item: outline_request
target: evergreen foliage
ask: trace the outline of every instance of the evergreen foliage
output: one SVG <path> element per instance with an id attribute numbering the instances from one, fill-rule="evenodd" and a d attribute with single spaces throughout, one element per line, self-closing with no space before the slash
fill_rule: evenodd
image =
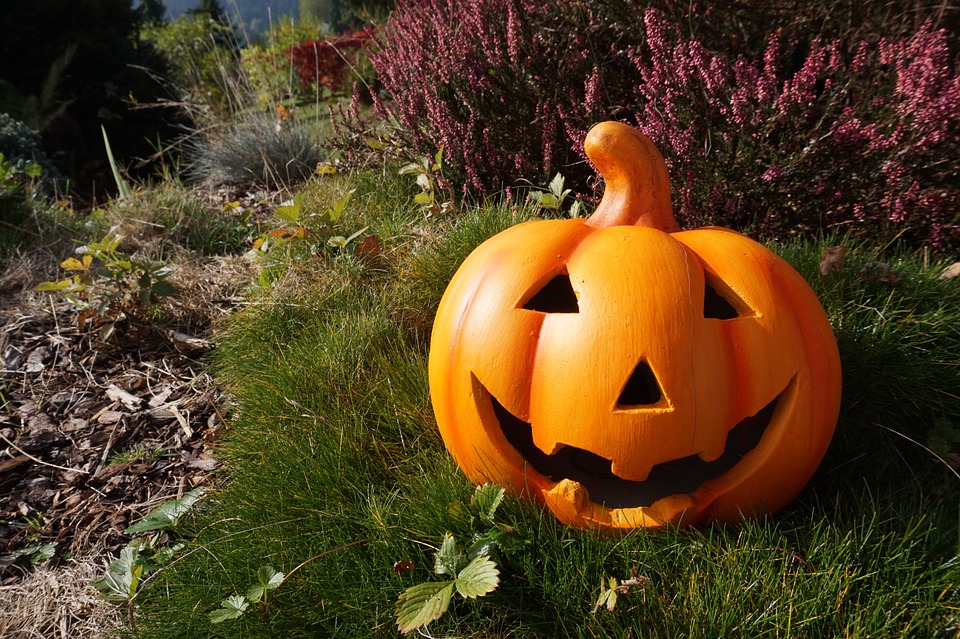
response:
<path id="1" fill-rule="evenodd" d="M 0 14 L 0 109 L 41 133 L 45 147 L 52 160 L 70 177 L 75 188 L 90 195 L 93 182 L 100 188 L 112 183 L 106 166 L 100 126 L 105 126 L 114 140 L 118 156 L 126 158 L 144 157 L 152 151 L 149 143 L 170 133 L 163 114 L 155 110 L 131 108 L 138 103 L 155 104 L 162 95 L 161 89 L 146 70 L 162 73 L 166 64 L 153 48 L 141 42 L 138 35 L 142 16 L 132 5 L 132 0 L 37 0 L 33 2 L 7 2 Z"/>
<path id="2" fill-rule="evenodd" d="M 15 170 L 23 170 L 26 162 L 33 162 L 40 166 L 43 175 L 50 178 L 58 177 L 58 172 L 53 164 L 49 161 L 43 148 L 41 136 L 23 123 L 16 120 L 6 113 L 0 113 L 0 152 L 5 161 L 9 162 Z"/>
<path id="3" fill-rule="evenodd" d="M 142 16 L 142 20 L 145 25 L 157 25 L 163 23 L 165 20 L 167 9 L 162 0 L 140 0 L 139 7 Z"/>

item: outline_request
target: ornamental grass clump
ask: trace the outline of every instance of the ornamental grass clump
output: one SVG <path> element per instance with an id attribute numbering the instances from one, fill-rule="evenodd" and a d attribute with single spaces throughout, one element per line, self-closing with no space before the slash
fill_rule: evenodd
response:
<path id="1" fill-rule="evenodd" d="M 742 229 L 765 240 L 828 230 L 927 244 L 946 252 L 960 245 L 956 157 L 960 138 L 960 83 L 953 31 L 939 26 L 935 9 L 893 22 L 888 17 L 862 20 L 875 28 L 841 29 L 841 17 L 827 11 L 821 25 L 803 16 L 791 20 L 779 13 L 766 33 L 743 18 L 746 3 L 738 3 L 733 18 L 665 2 L 658 11 L 636 3 L 571 1 L 542 4 L 527 0 L 426 0 L 402 3 L 382 32 L 380 48 L 371 58 L 388 95 L 377 107 L 401 126 L 415 153 L 428 154 L 443 146 L 450 179 L 465 193 L 484 194 L 527 181 L 543 185 L 559 170 L 578 195 L 591 194 L 596 182 L 585 158 L 575 153 L 592 123 L 611 118 L 637 125 L 661 148 L 676 182 L 673 204 L 683 227 L 717 224 Z"/>
<path id="2" fill-rule="evenodd" d="M 324 158 L 324 152 L 318 145 L 310 126 L 305 123 L 285 116 L 284 111 L 277 114 L 257 113 L 238 119 L 234 122 L 206 132 L 187 146 L 188 174 L 195 180 L 212 185 L 232 185 L 257 184 L 270 187 L 287 186 L 301 182 L 310 177 Z"/>

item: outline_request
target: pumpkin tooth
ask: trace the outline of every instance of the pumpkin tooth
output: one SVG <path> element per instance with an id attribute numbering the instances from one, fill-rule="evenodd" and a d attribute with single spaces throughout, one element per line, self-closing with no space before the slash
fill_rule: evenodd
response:
<path id="1" fill-rule="evenodd" d="M 549 506 L 561 519 L 565 519 L 571 523 L 582 521 L 581 513 L 585 505 L 590 503 L 589 491 L 579 482 L 569 479 L 563 479 L 550 490 L 543 493 Z"/>
<path id="2" fill-rule="evenodd" d="M 543 437 L 534 429 L 533 436 L 533 443 L 538 449 L 547 455 L 553 455 L 560 451 L 564 446 L 558 441 L 556 439 Z"/>
<path id="3" fill-rule="evenodd" d="M 642 465 L 633 460 L 627 468 L 615 461 L 611 464 L 611 472 L 617 477 L 627 481 L 638 482 L 642 482 L 647 480 L 653 468 L 653 464 L 646 464 Z"/>
<path id="4" fill-rule="evenodd" d="M 722 440 L 708 447 L 698 453 L 698 457 L 705 462 L 712 462 L 716 460 L 725 452 L 726 446 L 726 440 Z"/>

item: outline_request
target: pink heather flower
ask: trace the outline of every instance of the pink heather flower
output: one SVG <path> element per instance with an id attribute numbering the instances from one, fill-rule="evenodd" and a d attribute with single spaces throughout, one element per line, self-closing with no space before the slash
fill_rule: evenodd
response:
<path id="1" fill-rule="evenodd" d="M 763 182 L 768 183 L 772 182 L 780 178 L 784 174 L 780 166 L 774 165 L 769 168 L 762 174 L 761 179 Z"/>
<path id="2" fill-rule="evenodd" d="M 826 59 L 826 53 L 819 39 L 815 39 L 812 44 L 810 52 L 802 67 L 791 79 L 784 82 L 782 91 L 776 102 L 779 109 L 785 112 L 799 106 L 809 106 L 816 98 L 814 89 L 825 67 Z"/>
<path id="3" fill-rule="evenodd" d="M 601 78 L 600 68 L 595 65 L 590 77 L 585 84 L 584 91 L 585 95 L 584 100 L 584 111 L 588 114 L 602 111 Z"/>
<path id="4" fill-rule="evenodd" d="M 644 15 L 644 21 L 647 37 L 647 44 L 653 52 L 654 58 L 661 57 L 665 57 L 669 55 L 670 45 L 666 37 L 665 30 L 665 24 L 655 9 L 648 9 Z"/>
<path id="5" fill-rule="evenodd" d="M 769 38 L 768 43 L 763 55 L 763 68 L 757 83 L 757 98 L 759 102 L 764 103 L 768 102 L 775 94 L 777 90 L 778 80 L 780 69 L 780 44 L 779 37 L 775 34 L 771 34 Z"/>
<path id="6" fill-rule="evenodd" d="M 850 72 L 856 72 L 864 68 L 867 63 L 867 57 L 870 47 L 869 43 L 865 41 L 861 41 L 858 46 L 858 48 L 850 67 Z"/>
<path id="7" fill-rule="evenodd" d="M 521 36 L 519 33 L 519 24 L 515 8 L 511 2 L 507 8 L 507 27 L 506 36 L 508 53 L 511 64 L 515 65 L 519 64 L 520 58 L 520 46 Z"/>

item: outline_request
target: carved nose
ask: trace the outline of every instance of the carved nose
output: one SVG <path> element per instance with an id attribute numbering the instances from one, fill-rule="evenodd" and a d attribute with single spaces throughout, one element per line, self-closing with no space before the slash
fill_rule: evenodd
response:
<path id="1" fill-rule="evenodd" d="M 640 361 L 626 382 L 617 401 L 617 409 L 630 409 L 656 404 L 662 399 L 662 392 L 654 372 L 646 361 Z"/>

